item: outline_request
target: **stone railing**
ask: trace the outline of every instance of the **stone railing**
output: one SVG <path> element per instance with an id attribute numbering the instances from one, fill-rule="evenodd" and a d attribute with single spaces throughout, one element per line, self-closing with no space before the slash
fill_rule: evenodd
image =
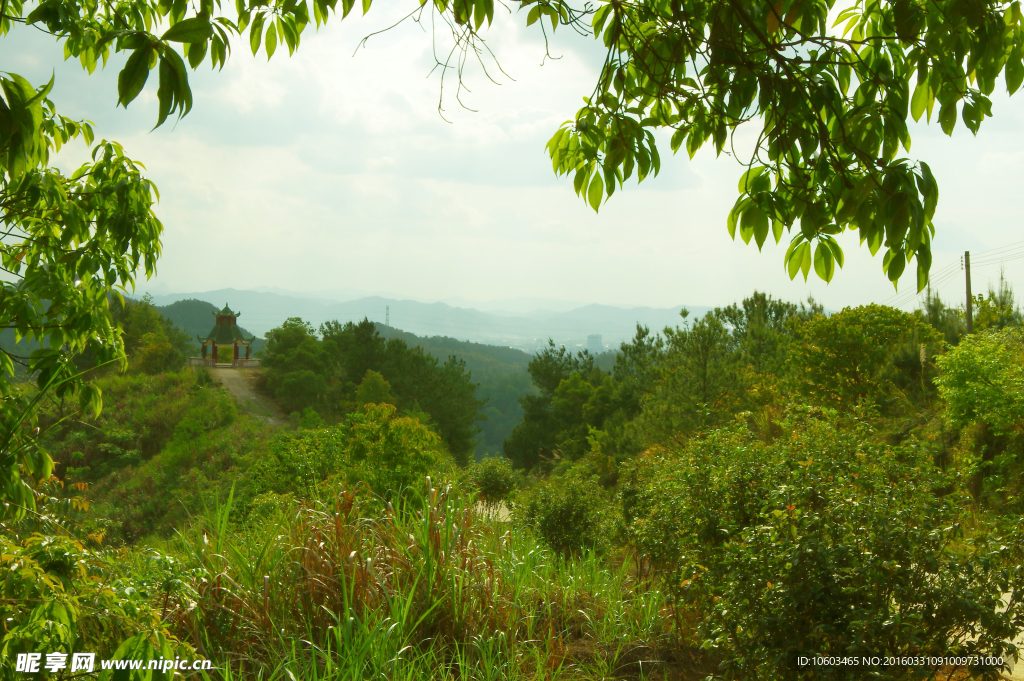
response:
<path id="1" fill-rule="evenodd" d="M 244 358 L 234 359 L 229 362 L 219 362 L 215 363 L 212 357 L 190 357 L 188 361 L 188 366 L 193 367 L 200 367 L 204 366 L 209 368 L 218 367 L 247 368 L 259 368 L 262 360 L 254 358 L 246 359 Z"/>

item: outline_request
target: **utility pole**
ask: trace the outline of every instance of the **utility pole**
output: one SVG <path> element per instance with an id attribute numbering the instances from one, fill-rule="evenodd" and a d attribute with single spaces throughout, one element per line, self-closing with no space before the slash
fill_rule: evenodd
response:
<path id="1" fill-rule="evenodd" d="M 389 317 L 389 306 L 386 306 L 386 323 L 385 321 L 386 326 L 390 326 Z"/>
<path id="2" fill-rule="evenodd" d="M 964 266 L 966 277 L 966 316 L 967 334 L 973 334 L 973 305 L 971 283 L 970 254 L 969 251 L 965 251 L 964 260 Z"/>

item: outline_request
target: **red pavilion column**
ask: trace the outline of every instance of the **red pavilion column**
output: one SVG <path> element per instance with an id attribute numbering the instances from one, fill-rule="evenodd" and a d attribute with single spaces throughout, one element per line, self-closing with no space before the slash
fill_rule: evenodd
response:
<path id="1" fill-rule="evenodd" d="M 218 363 L 218 349 L 216 344 L 213 344 L 213 348 L 212 353 L 213 363 L 216 364 Z"/>

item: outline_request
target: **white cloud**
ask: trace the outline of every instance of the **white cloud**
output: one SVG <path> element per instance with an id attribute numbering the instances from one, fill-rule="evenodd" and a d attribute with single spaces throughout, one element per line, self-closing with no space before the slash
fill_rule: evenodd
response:
<path id="1" fill-rule="evenodd" d="M 364 18 L 355 17 L 307 32 L 296 55 L 252 56 L 246 45 L 237 44 L 223 72 L 202 69 L 193 76 L 194 111 L 180 123 L 149 132 L 155 118 L 155 82 L 127 111 L 116 109 L 116 66 L 89 77 L 74 63 L 63 64 L 57 44 L 21 29 L 0 43 L 0 59 L 36 82 L 48 78 L 53 67 L 58 73 L 54 98 L 66 114 L 93 117 L 102 136 L 123 141 L 129 154 L 145 162 L 163 197 L 158 211 L 166 227 L 159 279 L 173 291 L 268 286 L 305 290 L 344 288 L 385 289 L 420 298 L 502 299 L 535 296 L 621 304 L 724 305 L 758 288 L 794 300 L 813 294 L 831 308 L 888 299 L 894 291 L 881 273 L 881 258 L 872 258 L 852 234 L 843 238 L 848 264 L 832 283 L 790 281 L 781 264 L 787 242 L 758 249 L 729 239 L 724 226 L 741 169 L 733 158 L 704 149 L 693 159 L 669 154 L 668 135 L 660 134 L 663 175 L 616 194 L 597 216 L 572 193 L 571 179 L 554 177 L 543 145 L 562 122 L 571 118 L 592 86 L 602 58 L 599 44 L 559 31 L 545 65 L 543 41 L 516 16 L 498 15 L 489 40 L 510 78 L 492 70 L 500 86 L 472 68 L 463 100 L 475 113 L 458 107 L 453 86 L 445 90 L 444 119 L 437 112 L 439 88 L 428 35 L 411 22 L 374 38 L 357 51 L 360 38 L 398 19 L 398 8 L 381 6 Z M 1018 186 L 1024 159 L 1024 115 L 1018 101 L 1002 97 L 995 98 L 995 116 L 975 139 L 961 127 L 950 140 L 934 126 L 914 126 L 913 157 L 928 160 L 940 181 L 936 267 L 955 262 L 962 250 L 997 247 L 1020 239 Z M 1007 266 L 1011 280 L 1024 287 L 1024 260 Z M 78 165 L 85 151 L 75 147 L 62 156 L 64 166 Z M 999 273 L 994 265 L 976 274 L 979 289 Z M 740 130 L 737 148 L 748 148 L 757 130 Z M 955 280 L 943 293 L 958 294 Z"/>

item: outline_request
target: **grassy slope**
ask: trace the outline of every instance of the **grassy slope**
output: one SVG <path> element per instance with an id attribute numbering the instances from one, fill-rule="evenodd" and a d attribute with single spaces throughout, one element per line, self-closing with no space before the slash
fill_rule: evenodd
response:
<path id="1" fill-rule="evenodd" d="M 233 479 L 246 469 L 274 432 L 257 420 L 237 411 L 234 399 L 204 373 L 186 369 L 178 372 L 147 376 L 142 374 L 110 375 L 96 381 L 104 396 L 104 409 L 99 418 L 86 421 L 70 418 L 46 432 L 43 443 L 57 464 L 57 473 L 69 481 L 89 482 L 97 514 L 108 522 L 108 535 L 129 541 L 155 533 L 166 534 L 206 504 L 226 495 Z M 49 405 L 43 419 L 44 427 L 62 417 L 60 405 Z"/>

